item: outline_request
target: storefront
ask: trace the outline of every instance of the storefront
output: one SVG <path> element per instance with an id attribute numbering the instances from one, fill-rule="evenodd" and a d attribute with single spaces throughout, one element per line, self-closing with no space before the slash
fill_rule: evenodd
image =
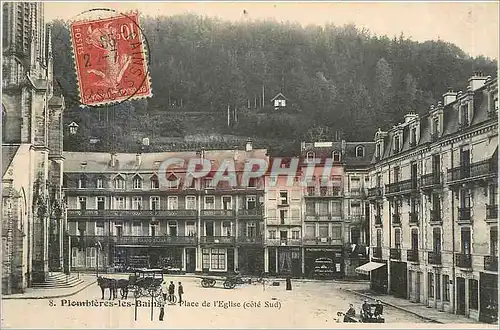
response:
<path id="1" fill-rule="evenodd" d="M 301 265 L 301 252 L 299 247 L 271 247 L 268 249 L 269 265 L 269 274 L 273 275 L 290 276 L 298 278 L 302 276 Z"/>
<path id="2" fill-rule="evenodd" d="M 408 292 L 407 291 L 407 262 L 401 262 L 391 261 L 390 265 L 391 269 L 391 278 L 390 293 L 396 297 L 401 298 L 407 299 Z"/>
<path id="3" fill-rule="evenodd" d="M 304 257 L 305 273 L 305 277 L 310 278 L 327 279 L 336 278 L 340 278 L 344 276 L 344 262 L 342 256 L 342 247 L 334 248 L 328 248 L 312 247 L 310 248 L 305 248 Z"/>
<path id="4" fill-rule="evenodd" d="M 182 268 L 183 248 L 181 247 L 133 247 L 115 247 L 114 256 L 114 263 L 116 268 L 126 270 L 133 268 L 142 268 L 144 267 L 180 270 Z"/>
<path id="5" fill-rule="evenodd" d="M 202 273 L 225 273 L 234 271 L 234 248 L 206 247 L 208 248 L 202 248 Z"/>
<path id="6" fill-rule="evenodd" d="M 238 250 L 238 268 L 241 273 L 251 275 L 260 276 L 264 270 L 264 249 L 261 247 L 240 247 Z"/>
<path id="7" fill-rule="evenodd" d="M 479 322 L 494 323 L 498 321 L 498 275 L 486 273 L 480 272 L 480 279 L 479 283 L 480 287 L 480 299 Z"/>
<path id="8" fill-rule="evenodd" d="M 388 285 L 388 274 L 387 261 L 380 259 L 373 259 L 369 262 L 356 268 L 356 273 L 362 274 L 366 276 L 370 276 L 370 286 L 371 290 L 379 293 L 386 294 Z"/>

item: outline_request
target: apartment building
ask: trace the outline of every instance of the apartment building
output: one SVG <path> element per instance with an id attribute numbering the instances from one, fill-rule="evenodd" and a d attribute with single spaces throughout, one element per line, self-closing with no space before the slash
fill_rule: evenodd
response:
<path id="1" fill-rule="evenodd" d="M 352 142 L 340 141 L 338 142 L 319 142 L 309 143 L 303 142 L 301 146 L 301 154 L 305 162 L 303 168 L 309 163 L 316 163 L 314 175 L 312 179 L 304 189 L 304 237 L 303 241 L 305 262 L 304 273 L 305 277 L 320 277 L 322 272 L 319 261 L 332 261 L 332 268 L 326 272 L 333 277 L 339 277 L 355 275 L 354 269 L 367 261 L 367 253 L 366 248 L 368 236 L 365 205 L 365 181 L 368 176 L 370 164 L 374 149 L 374 142 Z M 327 177 L 323 176 L 326 166 L 331 166 Z M 325 178 L 327 182 L 321 181 Z"/>
<path id="2" fill-rule="evenodd" d="M 242 185 L 241 179 L 247 160 L 252 158 L 267 159 L 265 148 L 253 150 L 250 140 L 244 150 L 201 150 L 197 152 L 173 152 L 130 154 L 86 153 L 66 152 L 64 184 L 66 197 L 69 232 L 71 236 L 71 263 L 73 269 L 93 269 L 97 267 L 112 268 L 119 271 L 137 267 L 159 267 L 181 272 L 227 273 L 238 269 L 244 273 L 259 274 L 263 271 L 264 257 L 262 234 L 264 225 L 261 205 L 264 195 L 264 179 L 250 179 L 248 186 Z M 224 161 L 234 161 L 237 183 L 236 187 L 226 181 L 214 182 L 214 175 Z M 211 171 L 201 179 L 186 173 L 189 160 L 198 158 L 210 160 Z M 184 165 L 170 166 L 165 173 L 159 173 L 163 161 L 175 158 L 185 160 Z"/>
<path id="3" fill-rule="evenodd" d="M 450 91 L 444 94 L 442 100 L 423 115 L 407 114 L 404 121 L 386 132 L 379 130 L 375 136 L 375 151 L 368 195 L 371 205 L 371 262 L 359 268 L 371 272 L 372 287 L 409 300 L 426 304 L 430 307 L 487 322 L 497 321 L 498 315 L 498 212 L 497 158 L 498 150 L 498 80 L 476 74 L 471 77 L 466 91 L 457 93 Z"/>

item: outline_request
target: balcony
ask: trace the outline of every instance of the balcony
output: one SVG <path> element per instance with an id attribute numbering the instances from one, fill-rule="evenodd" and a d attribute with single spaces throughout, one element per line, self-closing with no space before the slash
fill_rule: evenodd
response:
<path id="1" fill-rule="evenodd" d="M 341 215 L 341 214 L 318 213 L 310 213 L 305 215 L 305 219 L 303 219 L 307 222 L 314 221 L 325 221 L 338 220 L 338 221 L 342 220 Z"/>
<path id="2" fill-rule="evenodd" d="M 332 245 L 332 238 L 328 237 L 329 238 L 323 237 L 325 238 L 315 237 L 304 237 L 303 240 L 303 244 L 306 245 L 315 245 L 313 246 L 320 245 L 318 246 L 325 245 Z"/>
<path id="3" fill-rule="evenodd" d="M 458 208 L 458 221 L 463 222 L 469 222 L 471 219 L 471 207 L 465 207 L 463 208 Z"/>
<path id="4" fill-rule="evenodd" d="M 496 221 L 498 218 L 498 205 L 486 205 L 486 219 Z"/>
<path id="5" fill-rule="evenodd" d="M 488 177 L 493 177 L 497 175 L 497 164 L 495 164 L 493 158 L 471 164 L 467 166 L 461 166 L 450 169 L 448 169 L 448 177 L 447 175 L 448 184 L 458 184 L 469 181 L 473 181 L 487 178 Z"/>
<path id="6" fill-rule="evenodd" d="M 238 210 L 238 215 L 239 219 L 244 219 L 261 220 L 262 218 L 262 213 L 261 209 L 240 209 L 242 210 Z"/>
<path id="7" fill-rule="evenodd" d="M 430 213 L 430 221 L 431 223 L 435 223 L 437 224 L 442 222 L 441 213 L 441 211 L 439 210 L 431 210 Z"/>
<path id="8" fill-rule="evenodd" d="M 432 173 L 426 174 L 421 177 L 420 184 L 420 188 L 424 190 L 430 190 L 437 187 L 437 186 L 441 185 L 441 179 L 442 173 L 438 172 L 439 173 Z"/>
<path id="9" fill-rule="evenodd" d="M 434 265 L 441 265 L 442 261 L 441 254 L 441 252 L 429 251 L 428 254 L 428 263 Z"/>
<path id="10" fill-rule="evenodd" d="M 471 254 L 455 254 L 455 260 L 457 267 L 464 268 L 472 268 L 472 258 Z"/>
<path id="11" fill-rule="evenodd" d="M 409 221 L 410 225 L 418 225 L 418 213 L 416 212 L 410 212 L 409 215 Z"/>
<path id="12" fill-rule="evenodd" d="M 211 219 L 215 218 L 220 219 L 233 219 L 236 213 L 232 210 L 223 210 L 207 209 L 203 209 L 205 210 L 201 210 L 200 215 L 202 219 Z"/>
<path id="13" fill-rule="evenodd" d="M 233 245 L 235 242 L 235 237 L 233 236 L 201 236 L 200 239 L 200 244 L 229 245 Z"/>
<path id="14" fill-rule="evenodd" d="M 382 191 L 382 187 L 373 187 L 375 188 L 370 188 L 368 189 L 367 198 L 370 200 L 381 199 L 383 194 Z"/>
<path id="15" fill-rule="evenodd" d="M 394 196 L 404 194 L 409 194 L 415 192 L 418 187 L 417 180 L 409 179 L 410 180 L 406 180 L 385 185 L 385 192 L 386 196 Z"/>
<path id="16" fill-rule="evenodd" d="M 267 239 L 266 243 L 270 246 L 301 246 L 302 244 L 302 240 L 300 239 L 279 239 L 274 238 L 276 239 Z"/>
<path id="17" fill-rule="evenodd" d="M 375 226 L 382 226 L 382 219 L 381 215 L 375 215 Z"/>
<path id="18" fill-rule="evenodd" d="M 240 236 L 236 238 L 236 241 L 238 245 L 263 245 L 263 237 L 261 236 L 250 237 L 244 236 Z"/>
<path id="19" fill-rule="evenodd" d="M 382 248 L 380 247 L 372 247 L 372 252 L 373 258 L 382 259 Z"/>
<path id="20" fill-rule="evenodd" d="M 68 218 L 102 218 L 106 217 L 113 218 L 139 218 L 143 217 L 148 218 L 154 217 L 167 218 L 173 218 L 178 219 L 182 218 L 191 219 L 195 219 L 197 216 L 197 210 L 94 210 L 88 209 L 84 210 L 74 209 L 68 209 L 67 214 Z"/>
<path id="21" fill-rule="evenodd" d="M 116 245 L 127 245 L 150 246 L 160 246 L 183 245 L 197 245 L 197 236 L 116 236 Z"/>
<path id="22" fill-rule="evenodd" d="M 397 248 L 391 248 L 390 251 L 390 259 L 401 260 L 401 249 Z"/>
<path id="23" fill-rule="evenodd" d="M 71 235 L 71 245 L 75 247 L 77 246 L 80 247 L 95 247 L 98 242 L 102 244 L 106 244 L 115 242 L 114 241 L 115 237 L 111 235 L 87 235 L 83 236 L 77 235 Z"/>
<path id="24" fill-rule="evenodd" d="M 401 219 L 400 214 L 392 214 L 392 224 L 396 226 L 400 226 L 401 224 Z"/>
<path id="25" fill-rule="evenodd" d="M 498 257 L 496 256 L 485 256 L 484 259 L 484 269 L 488 271 L 493 271 L 497 272 L 498 270 Z"/>
<path id="26" fill-rule="evenodd" d="M 305 196 L 307 198 L 319 198 L 338 197 L 342 197 L 340 187 L 307 187 L 307 190 Z"/>
<path id="27" fill-rule="evenodd" d="M 418 250 L 416 249 L 409 249 L 411 250 L 407 250 L 407 261 L 412 262 L 418 263 L 419 261 L 419 257 Z"/>
<path id="28" fill-rule="evenodd" d="M 352 188 L 349 190 L 349 194 L 351 197 L 355 197 L 364 198 L 365 194 L 365 190 L 359 187 L 355 187 L 357 188 Z"/>

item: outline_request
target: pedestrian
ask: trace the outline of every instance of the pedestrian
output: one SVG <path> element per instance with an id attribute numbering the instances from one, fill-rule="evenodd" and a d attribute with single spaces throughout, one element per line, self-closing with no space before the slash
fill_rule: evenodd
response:
<path id="1" fill-rule="evenodd" d="M 380 318 L 382 317 L 383 311 L 383 306 L 380 300 L 376 300 L 374 315 L 375 317 Z"/>
<path id="2" fill-rule="evenodd" d="M 170 303 L 174 302 L 175 296 L 175 285 L 172 280 L 168 288 L 168 300 Z"/>
<path id="3" fill-rule="evenodd" d="M 160 310 L 159 317 L 159 321 L 163 321 L 164 320 L 165 308 L 165 300 L 162 300 L 160 303 Z M 167 295 L 165 294 L 164 294 L 165 296 Z"/>
<path id="4" fill-rule="evenodd" d="M 163 299 L 165 302 L 167 299 L 168 288 L 167 281 L 163 281 L 161 285 L 161 288 Z"/>
<path id="5" fill-rule="evenodd" d="M 183 303 L 182 302 L 182 295 L 184 294 L 183 287 L 181 282 L 178 282 L 178 290 L 179 300 L 179 304 Z"/>

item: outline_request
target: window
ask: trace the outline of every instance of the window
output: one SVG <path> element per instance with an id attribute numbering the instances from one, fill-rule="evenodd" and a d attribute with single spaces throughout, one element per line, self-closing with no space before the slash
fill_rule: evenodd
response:
<path id="1" fill-rule="evenodd" d="M 478 298 L 479 300 L 478 293 L 479 293 L 478 286 L 478 281 L 473 279 L 469 279 L 469 308 L 474 310 L 478 310 Z"/>
<path id="2" fill-rule="evenodd" d="M 125 189 L 125 180 L 121 177 L 116 177 L 114 181 L 114 185 L 115 189 Z"/>
<path id="3" fill-rule="evenodd" d="M 338 240 L 342 238 L 342 228 L 337 226 L 333 227 L 332 228 L 332 239 Z"/>
<path id="4" fill-rule="evenodd" d="M 186 224 L 186 235 L 190 237 L 192 237 L 196 236 L 196 231 L 197 233 L 196 227 L 196 223 L 193 221 L 188 221 Z"/>
<path id="5" fill-rule="evenodd" d="M 381 157 L 381 147 L 380 143 L 377 143 L 376 146 L 376 157 L 379 158 Z"/>
<path id="6" fill-rule="evenodd" d="M 338 151 L 334 151 L 332 154 L 333 162 L 340 162 L 341 160 L 341 153 Z"/>
<path id="7" fill-rule="evenodd" d="M 222 196 L 222 209 L 225 210 L 231 210 L 232 208 L 232 197 L 230 196 Z"/>
<path id="8" fill-rule="evenodd" d="M 395 229 L 395 238 L 394 242 L 396 250 L 397 249 L 401 249 L 401 233 L 400 229 Z"/>
<path id="9" fill-rule="evenodd" d="M 433 193 L 432 196 L 432 201 L 433 207 L 432 211 L 434 212 L 436 217 L 439 217 L 441 213 L 441 210 L 440 205 L 441 205 L 440 201 L 440 197 L 438 193 Z M 435 219 L 438 220 L 439 218 Z"/>
<path id="10" fill-rule="evenodd" d="M 471 203 L 470 198 L 470 193 L 469 189 L 461 189 L 460 192 L 460 207 L 463 208 L 469 208 Z"/>
<path id="11" fill-rule="evenodd" d="M 177 236 L 178 232 L 177 226 L 177 222 L 175 221 L 169 221 L 168 224 L 168 235 L 171 236 Z"/>
<path id="12" fill-rule="evenodd" d="M 461 229 L 461 250 L 462 254 L 471 254 L 471 233 L 470 228 L 466 227 Z"/>
<path id="13" fill-rule="evenodd" d="M 400 151 L 400 138 L 399 134 L 396 134 L 394 138 L 394 152 L 396 153 Z"/>
<path id="14" fill-rule="evenodd" d="M 313 163 L 315 158 L 315 156 L 314 152 L 310 151 L 306 153 L 306 159 L 308 163 Z"/>
<path id="15" fill-rule="evenodd" d="M 79 197 L 79 209 L 82 210 L 86 210 L 86 197 Z"/>
<path id="16" fill-rule="evenodd" d="M 168 196 L 167 201 L 167 209 L 170 210 L 177 210 L 178 208 L 178 196 Z"/>
<path id="17" fill-rule="evenodd" d="M 300 231 L 296 230 L 292 230 L 291 235 L 292 233 L 292 237 L 290 238 L 295 239 L 297 240 L 300 239 Z"/>
<path id="18" fill-rule="evenodd" d="M 158 197 L 154 196 L 150 198 L 150 204 L 151 210 L 155 211 L 156 210 L 160 210 L 160 197 Z"/>
<path id="19" fill-rule="evenodd" d="M 437 117 L 433 119 L 433 122 L 432 131 L 434 135 L 438 135 L 439 133 L 439 117 L 438 119 Z"/>
<path id="20" fill-rule="evenodd" d="M 269 237 L 267 238 L 272 239 L 276 239 L 276 230 L 270 230 L 268 231 Z"/>
<path id="21" fill-rule="evenodd" d="M 153 175 L 150 180 L 151 185 L 151 189 L 159 189 L 159 181 L 157 176 L 155 175 Z"/>
<path id="22" fill-rule="evenodd" d="M 210 249 L 202 249 L 202 268 L 205 269 L 210 269 Z"/>
<path id="23" fill-rule="evenodd" d="M 376 245 L 379 249 L 382 245 L 382 233 L 381 229 L 379 229 L 377 230 L 376 239 Z"/>
<path id="24" fill-rule="evenodd" d="M 410 145 L 415 146 L 417 142 L 417 139 L 416 128 L 414 127 L 415 128 L 411 128 L 410 133 Z"/>
<path id="25" fill-rule="evenodd" d="M 314 225 L 306 225 L 305 230 L 305 237 L 311 238 L 315 238 L 316 236 L 316 226 Z"/>
<path id="26" fill-rule="evenodd" d="M 189 210 L 195 210 L 197 209 L 196 200 L 196 196 L 186 196 L 186 209 Z"/>
<path id="27" fill-rule="evenodd" d="M 228 237 L 232 236 L 232 231 L 231 222 L 229 221 L 223 221 L 222 226 L 222 234 Z"/>
<path id="28" fill-rule="evenodd" d="M 137 175 L 136 175 L 133 180 L 133 189 L 142 189 L 142 178 L 141 178 Z"/>
<path id="29" fill-rule="evenodd" d="M 132 200 L 132 208 L 135 210 L 141 210 L 142 208 L 142 197 L 133 197 Z"/>
<path id="30" fill-rule="evenodd" d="M 84 189 L 82 188 L 87 188 L 87 181 L 86 177 L 82 175 L 79 179 L 79 188 Z"/>
<path id="31" fill-rule="evenodd" d="M 172 189 L 178 188 L 178 186 L 179 182 L 177 177 L 172 172 L 167 178 L 167 188 Z"/>
<path id="32" fill-rule="evenodd" d="M 226 268 L 226 262 L 225 264 L 226 258 L 226 250 L 224 249 L 211 249 L 211 260 L 210 269 L 213 270 L 225 270 Z"/>
<path id="33" fill-rule="evenodd" d="M 441 275 L 437 274 L 436 287 L 436 300 L 441 300 L 441 287 L 440 276 Z"/>
<path id="34" fill-rule="evenodd" d="M 411 248 L 413 251 L 417 251 L 418 249 L 418 241 L 419 239 L 418 234 L 418 230 L 416 229 L 412 229 L 411 232 Z"/>
<path id="35" fill-rule="evenodd" d="M 497 205 L 498 192 L 498 188 L 497 184 L 490 184 L 489 187 L 489 205 Z"/>
<path id="36" fill-rule="evenodd" d="M 246 225 L 246 233 L 247 237 L 251 237 L 250 238 L 258 236 L 256 234 L 256 226 L 255 222 L 248 222 Z"/>
<path id="37" fill-rule="evenodd" d="M 251 209 L 255 209 L 257 205 L 256 204 L 256 196 L 246 196 L 246 209 L 250 210 Z"/>
<path id="38" fill-rule="evenodd" d="M 434 298 L 434 274 L 430 272 L 428 274 L 428 294 L 429 298 Z"/>
<path id="39" fill-rule="evenodd" d="M 331 211 L 331 215 L 334 217 L 340 217 L 342 213 L 341 201 L 331 201 L 330 205 Z"/>
<path id="40" fill-rule="evenodd" d="M 433 228 L 433 252 L 437 253 L 441 253 L 441 246 L 442 248 L 441 239 L 441 229 L 439 228 Z"/>
<path id="41" fill-rule="evenodd" d="M 329 237 L 329 229 L 327 224 L 320 224 L 318 228 L 319 228 L 318 233 L 318 237 L 321 238 L 325 238 Z"/>
<path id="42" fill-rule="evenodd" d="M 103 180 L 102 178 L 98 178 L 96 182 L 96 188 L 99 189 L 103 189 Z"/>
<path id="43" fill-rule="evenodd" d="M 491 229 L 490 227 L 490 255 L 495 257 L 498 256 L 498 232 L 496 227 L 492 227 Z"/>
<path id="44" fill-rule="evenodd" d="M 287 210 L 280 210 L 280 222 L 281 224 L 285 224 L 285 222 L 287 218 L 288 214 Z"/>
<path id="45" fill-rule="evenodd" d="M 351 201 L 350 208 L 350 215 L 357 216 L 361 215 L 361 203 L 358 201 Z"/>
<path id="46" fill-rule="evenodd" d="M 354 244 L 359 244 L 361 236 L 360 229 L 355 227 L 352 227 L 350 231 L 350 237 L 351 235 L 350 242 Z"/>
<path id="47" fill-rule="evenodd" d="M 469 125 L 469 109 L 468 104 L 466 104 L 460 106 L 460 110 L 461 122 L 462 126 L 466 126 Z"/>
<path id="48" fill-rule="evenodd" d="M 400 173 L 400 169 L 397 165 L 395 168 L 394 166 L 393 173 L 393 182 L 396 183 L 399 181 Z"/>
<path id="49" fill-rule="evenodd" d="M 155 223 L 151 223 L 150 226 L 150 236 L 155 237 L 157 233 L 158 229 L 159 226 L 157 220 Z"/>
<path id="50" fill-rule="evenodd" d="M 105 197 L 97 197 L 97 209 L 100 210 L 104 210 L 105 208 Z"/>
<path id="51" fill-rule="evenodd" d="M 315 203 L 311 201 L 306 201 L 306 215 L 315 215 L 316 212 L 315 207 Z"/>
<path id="52" fill-rule="evenodd" d="M 450 301 L 450 296 L 449 279 L 449 275 L 443 275 L 443 301 L 448 302 Z"/>
<path id="53" fill-rule="evenodd" d="M 142 231 L 141 222 L 134 221 L 132 225 L 132 236 L 140 236 L 142 235 Z"/>
<path id="54" fill-rule="evenodd" d="M 288 205 L 288 192 L 286 191 L 280 191 L 280 205 Z"/>
<path id="55" fill-rule="evenodd" d="M 356 157 L 361 158 L 359 157 L 364 157 L 365 151 L 363 146 L 357 146 L 356 149 Z"/>
<path id="56" fill-rule="evenodd" d="M 104 223 L 102 222 L 96 222 L 95 225 L 95 235 L 98 236 L 104 236 Z"/>
<path id="57" fill-rule="evenodd" d="M 204 209 L 210 210 L 215 209 L 215 197 L 213 196 L 205 196 L 204 203 Z"/>
<path id="58" fill-rule="evenodd" d="M 215 187 L 213 185 L 213 180 L 210 178 L 205 178 L 204 181 L 204 187 L 207 188 L 211 188 Z"/>
<path id="59" fill-rule="evenodd" d="M 126 207 L 125 197 L 120 196 L 116 196 L 114 200 L 114 209 L 121 210 L 125 209 Z"/>

